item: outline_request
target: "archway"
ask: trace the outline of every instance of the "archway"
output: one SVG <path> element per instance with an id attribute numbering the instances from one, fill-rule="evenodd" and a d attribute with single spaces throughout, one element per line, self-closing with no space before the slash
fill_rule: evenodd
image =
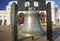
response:
<path id="1" fill-rule="evenodd" d="M 18 20 L 19 24 L 23 24 L 24 22 L 24 13 L 19 13 L 18 18 Z"/>
<path id="2" fill-rule="evenodd" d="M 40 15 L 40 19 L 41 23 L 45 23 L 45 16 L 44 12 L 41 12 Z"/>

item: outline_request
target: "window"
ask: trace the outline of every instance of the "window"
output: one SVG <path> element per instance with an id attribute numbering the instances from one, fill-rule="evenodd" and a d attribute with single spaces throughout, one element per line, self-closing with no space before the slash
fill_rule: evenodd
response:
<path id="1" fill-rule="evenodd" d="M 30 2 L 25 2 L 25 7 L 26 7 L 30 6 Z"/>
<path id="2" fill-rule="evenodd" d="M 38 2 L 34 2 L 34 6 L 37 7 L 39 6 L 39 3 Z"/>
<path id="3" fill-rule="evenodd" d="M 7 20 L 4 20 L 4 25 L 6 25 Z"/>
<path id="4" fill-rule="evenodd" d="M 2 25 L 2 20 L 0 20 L 0 25 Z"/>

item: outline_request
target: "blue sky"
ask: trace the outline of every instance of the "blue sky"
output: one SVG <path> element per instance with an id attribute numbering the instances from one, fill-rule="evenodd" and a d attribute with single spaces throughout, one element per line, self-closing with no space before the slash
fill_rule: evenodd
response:
<path id="1" fill-rule="evenodd" d="M 6 5 L 7 5 L 9 1 L 13 1 L 11 0 L 0 0 L 0 10 L 5 10 L 6 9 Z M 60 0 L 52 0 L 55 1 L 56 5 L 57 4 L 59 10 L 60 8 Z"/>
<path id="2" fill-rule="evenodd" d="M 5 10 L 6 9 L 6 5 L 7 5 L 9 1 L 13 1 L 11 0 L 0 0 L 0 10 Z"/>
<path id="3" fill-rule="evenodd" d="M 57 4 L 58 8 L 59 10 L 60 8 L 60 0 L 52 0 Z"/>

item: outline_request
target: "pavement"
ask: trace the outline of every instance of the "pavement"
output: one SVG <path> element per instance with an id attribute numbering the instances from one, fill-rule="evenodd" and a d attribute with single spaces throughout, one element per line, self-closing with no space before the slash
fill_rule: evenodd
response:
<path id="1" fill-rule="evenodd" d="M 54 40 L 56 41 L 60 41 L 60 35 Z"/>
<path id="2" fill-rule="evenodd" d="M 12 27 L 8 26 L 3 26 L 5 27 L 0 26 L 1 30 L 0 28 L 0 41 L 12 41 Z M 59 37 L 60 39 L 60 24 L 59 24 L 53 27 L 53 34 L 54 32 L 53 37 L 54 41 L 60 41 Z M 34 40 L 37 41 L 48 41 L 46 36 L 38 36 L 34 37 Z M 28 37 L 30 38 L 22 38 L 23 41 L 33 41 L 32 38 Z M 18 33 L 20 31 L 20 27 L 18 25 Z M 42 27 L 45 31 L 46 31 L 46 27 Z M 19 39 L 18 41 L 20 41 Z"/>
<path id="3" fill-rule="evenodd" d="M 2 29 L 0 31 L 0 41 L 12 41 L 12 31 L 11 27 L 4 26 L 6 27 L 2 27 Z M 0 28 L 1 28 L 1 27 L 0 26 Z"/>

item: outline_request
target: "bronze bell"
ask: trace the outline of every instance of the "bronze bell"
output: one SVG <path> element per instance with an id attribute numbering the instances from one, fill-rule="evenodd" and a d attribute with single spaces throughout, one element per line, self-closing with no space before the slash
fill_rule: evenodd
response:
<path id="1" fill-rule="evenodd" d="M 24 15 L 24 23 L 22 27 L 22 28 L 19 33 L 21 33 L 19 34 L 27 37 L 31 36 L 35 36 L 44 34 L 44 31 L 41 26 L 39 18 L 39 12 L 34 9 L 36 8 L 32 7 L 29 7 L 28 10 Z"/>

